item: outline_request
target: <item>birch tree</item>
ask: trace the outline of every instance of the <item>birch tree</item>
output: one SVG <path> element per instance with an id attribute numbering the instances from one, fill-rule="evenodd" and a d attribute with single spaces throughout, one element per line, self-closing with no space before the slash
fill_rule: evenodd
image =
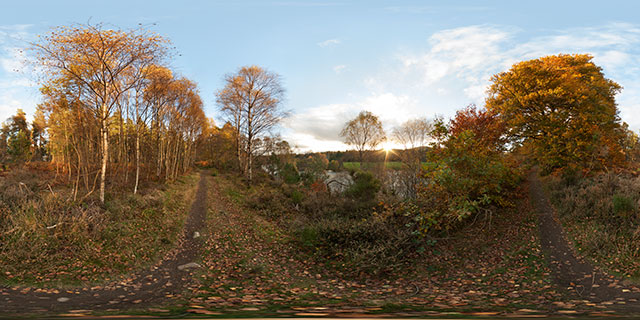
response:
<path id="1" fill-rule="evenodd" d="M 253 161 L 257 151 L 255 147 L 256 142 L 272 130 L 287 114 L 282 108 L 285 91 L 281 84 L 280 76 L 257 66 L 244 66 L 237 73 L 224 76 L 225 87 L 217 92 L 217 101 L 221 112 L 226 115 L 236 130 L 236 149 L 239 160 L 241 160 L 241 152 L 245 157 L 243 171 L 247 179 L 247 184 L 251 185 L 253 177 Z"/>
<path id="2" fill-rule="evenodd" d="M 108 120 L 119 100 L 133 88 L 143 78 L 146 67 L 157 63 L 164 58 L 167 52 L 165 39 L 142 28 L 129 30 L 111 30 L 99 24 L 93 25 L 66 27 L 59 27 L 40 39 L 34 46 L 39 62 L 45 72 L 45 79 L 49 81 L 61 78 L 67 78 L 77 87 L 83 107 L 90 109 L 99 122 L 100 132 L 101 167 L 100 172 L 100 201 L 104 203 L 106 176 L 109 153 L 109 143 Z"/>
<path id="3" fill-rule="evenodd" d="M 380 144 L 386 140 L 386 135 L 378 117 L 369 111 L 362 111 L 353 119 L 346 123 L 340 134 L 345 139 L 345 143 L 349 145 L 353 145 L 358 153 L 360 162 L 363 163 L 365 152 L 375 149 Z"/>

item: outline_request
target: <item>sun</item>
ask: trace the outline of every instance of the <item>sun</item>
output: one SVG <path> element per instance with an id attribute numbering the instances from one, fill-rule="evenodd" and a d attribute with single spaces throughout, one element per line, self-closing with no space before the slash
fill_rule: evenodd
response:
<path id="1" fill-rule="evenodd" d="M 387 153 L 391 152 L 392 151 L 392 147 L 389 145 L 384 145 L 383 148 L 383 150 Z"/>

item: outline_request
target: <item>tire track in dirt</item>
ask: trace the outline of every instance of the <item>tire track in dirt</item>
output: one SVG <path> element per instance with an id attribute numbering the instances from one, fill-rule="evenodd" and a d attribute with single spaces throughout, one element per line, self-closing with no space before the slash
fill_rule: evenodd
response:
<path id="1" fill-rule="evenodd" d="M 204 227 L 207 209 L 207 195 L 206 174 L 201 172 L 197 192 L 184 226 L 183 232 L 179 239 L 175 248 L 165 255 L 162 260 L 153 266 L 140 271 L 121 280 L 102 286 L 73 288 L 69 289 L 41 289 L 25 287 L 0 287 L 0 316 L 5 316 L 11 314 L 36 313 L 58 313 L 70 310 L 99 310 L 141 308 L 156 305 L 171 299 L 179 298 L 182 293 L 192 285 L 192 272 L 198 267 L 191 264 L 199 259 L 203 239 L 194 237 L 195 233 Z"/>
<path id="2" fill-rule="evenodd" d="M 568 242 L 560 222 L 556 218 L 552 207 L 539 179 L 537 170 L 532 170 L 529 175 L 530 189 L 530 197 L 533 206 L 538 213 L 541 245 L 547 260 L 553 272 L 553 277 L 558 285 L 568 290 L 574 295 L 581 299 L 589 300 L 593 303 L 616 311 L 640 313 L 640 288 L 626 283 L 595 268 L 587 262 L 577 257 Z"/>

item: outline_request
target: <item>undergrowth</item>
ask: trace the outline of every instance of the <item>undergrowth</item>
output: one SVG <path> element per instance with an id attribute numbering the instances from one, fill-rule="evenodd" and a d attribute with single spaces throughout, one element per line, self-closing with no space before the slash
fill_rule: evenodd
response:
<path id="1" fill-rule="evenodd" d="M 243 204 L 250 209 L 256 211 L 288 232 L 300 248 L 320 261 L 330 263 L 345 273 L 387 274 L 406 261 L 409 256 L 417 254 L 423 251 L 424 242 L 420 235 L 414 222 L 413 213 L 409 211 L 406 205 L 392 198 L 377 195 L 381 184 L 369 174 L 361 172 L 355 178 L 355 183 L 343 194 L 331 194 L 321 182 L 311 183 L 307 186 L 300 184 L 288 184 L 268 179 L 248 190 L 244 189 L 241 184 L 225 192 L 235 201 Z"/>
<path id="2" fill-rule="evenodd" d="M 65 286 L 101 282 L 153 262 L 174 243 L 179 235 L 197 184 L 197 175 L 184 177 L 174 184 L 142 190 L 141 194 L 134 195 L 128 190 L 112 191 L 103 206 L 95 198 L 74 202 L 71 189 L 63 185 L 56 185 L 42 172 L 17 169 L 0 179 L 0 239 L 0 264 L 2 268 L 0 283 L 43 286 Z"/>
<path id="3" fill-rule="evenodd" d="M 638 280 L 640 276 L 640 211 L 638 207 L 640 202 L 640 178 L 623 174 L 603 173 L 595 176 L 581 179 L 572 179 L 550 178 L 548 183 L 552 196 L 552 200 L 565 227 L 574 241 L 576 247 L 585 256 L 610 272 Z"/>

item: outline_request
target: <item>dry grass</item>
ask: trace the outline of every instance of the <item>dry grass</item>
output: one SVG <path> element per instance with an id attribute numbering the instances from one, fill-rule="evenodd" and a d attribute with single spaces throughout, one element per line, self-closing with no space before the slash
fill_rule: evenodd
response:
<path id="1" fill-rule="evenodd" d="M 640 278 L 640 211 L 638 207 L 640 199 L 640 178 L 627 175 L 608 173 L 569 183 L 564 182 L 557 178 L 550 178 L 549 183 L 553 202 L 566 229 L 571 236 L 577 249 L 585 256 L 608 271 L 622 275 L 629 278 Z"/>
<path id="2" fill-rule="evenodd" d="M 144 189 L 144 194 L 134 195 L 127 191 L 112 192 L 104 206 L 91 197 L 82 202 L 73 201 L 70 188 L 63 185 L 54 185 L 50 175 L 45 172 L 23 169 L 17 169 L 0 178 L 0 237 L 0 263 L 3 267 L 0 276 L 0 282 L 7 284 L 28 284 L 40 286 L 75 285 L 86 282 L 101 282 L 153 262 L 175 242 L 181 229 L 197 185 L 195 175 L 187 177 L 162 191 L 158 188 Z"/>

